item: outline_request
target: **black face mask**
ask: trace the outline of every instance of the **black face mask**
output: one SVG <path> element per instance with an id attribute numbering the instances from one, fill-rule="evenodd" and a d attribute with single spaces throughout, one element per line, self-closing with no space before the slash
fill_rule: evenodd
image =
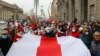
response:
<path id="1" fill-rule="evenodd" d="M 56 33 L 52 30 L 48 32 L 46 30 L 44 34 L 44 35 L 50 38 L 55 37 L 55 35 Z"/>

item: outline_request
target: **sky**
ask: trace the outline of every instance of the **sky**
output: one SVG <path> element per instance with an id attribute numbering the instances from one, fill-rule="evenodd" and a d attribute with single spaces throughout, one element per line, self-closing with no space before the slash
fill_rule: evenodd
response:
<path id="1" fill-rule="evenodd" d="M 32 10 L 34 7 L 34 0 L 2 0 L 5 1 L 11 4 L 17 4 L 21 9 L 22 7 L 25 13 L 29 13 L 31 9 Z M 43 9 L 46 16 L 47 18 L 49 16 L 48 12 L 48 8 L 50 8 L 50 7 L 52 0 L 40 0 L 39 2 L 38 15 L 42 14 L 41 13 L 40 10 L 41 12 L 41 6 L 43 6 Z M 49 10 L 50 10 L 51 9 L 49 9 Z"/>

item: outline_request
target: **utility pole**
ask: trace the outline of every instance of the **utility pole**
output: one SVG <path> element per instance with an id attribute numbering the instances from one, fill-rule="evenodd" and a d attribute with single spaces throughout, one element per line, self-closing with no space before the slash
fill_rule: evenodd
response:
<path id="1" fill-rule="evenodd" d="M 43 8 L 43 6 L 41 6 L 41 17 L 44 21 L 45 17 L 45 14 Z"/>
<path id="2" fill-rule="evenodd" d="M 51 16 L 50 11 L 51 7 L 51 3 L 53 2 L 50 2 L 48 9 L 49 18 Z"/>
<path id="3" fill-rule="evenodd" d="M 34 0 L 34 7 L 36 10 L 35 9 L 36 12 L 35 19 L 37 19 L 37 9 L 39 5 L 39 0 Z"/>

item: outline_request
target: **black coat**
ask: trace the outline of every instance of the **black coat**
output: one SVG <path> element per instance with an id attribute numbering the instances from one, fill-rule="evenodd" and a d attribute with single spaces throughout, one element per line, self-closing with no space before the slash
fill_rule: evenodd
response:
<path id="1" fill-rule="evenodd" d="M 2 34 L 0 37 L 1 38 L 0 41 L 0 46 L 4 56 L 6 56 L 6 55 L 10 48 L 13 42 L 11 39 L 11 37 L 6 34 Z"/>
<path id="2" fill-rule="evenodd" d="M 92 55 L 93 56 L 100 56 L 100 42 L 96 43 L 95 41 L 92 41 L 90 50 Z"/>

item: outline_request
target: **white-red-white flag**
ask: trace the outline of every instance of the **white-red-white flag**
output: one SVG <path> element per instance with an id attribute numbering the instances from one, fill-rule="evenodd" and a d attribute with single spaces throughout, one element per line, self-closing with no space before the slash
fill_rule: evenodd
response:
<path id="1" fill-rule="evenodd" d="M 69 36 L 64 37 L 60 37 L 50 38 L 44 37 L 33 35 L 31 33 L 25 34 L 22 39 L 15 43 L 14 42 L 7 55 L 8 56 L 91 56 L 89 51 L 80 39 L 77 39 L 73 37 Z"/>

